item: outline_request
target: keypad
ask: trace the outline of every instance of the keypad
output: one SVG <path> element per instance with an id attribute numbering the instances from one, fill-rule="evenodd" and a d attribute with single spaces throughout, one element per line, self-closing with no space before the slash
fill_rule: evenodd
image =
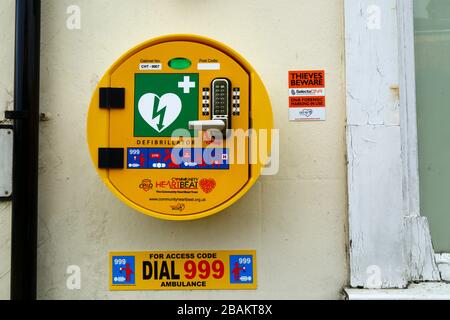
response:
<path id="1" fill-rule="evenodd" d="M 227 116 L 229 113 L 229 98 L 230 94 L 229 81 L 225 79 L 217 79 L 213 81 L 213 89 L 212 87 L 213 95 L 213 116 Z"/>

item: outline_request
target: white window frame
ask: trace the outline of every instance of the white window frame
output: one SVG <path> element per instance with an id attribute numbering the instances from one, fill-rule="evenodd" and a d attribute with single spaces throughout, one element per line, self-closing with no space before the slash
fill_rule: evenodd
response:
<path id="1" fill-rule="evenodd" d="M 413 0 L 344 0 L 345 10 L 345 27 L 347 102 L 347 134 L 349 221 L 350 288 L 407 288 L 413 282 L 417 282 L 450 280 L 450 255 L 434 255 L 427 218 L 420 215 L 419 180 L 416 113 L 414 38 Z M 355 296 L 355 291 L 351 289 L 346 294 Z"/>

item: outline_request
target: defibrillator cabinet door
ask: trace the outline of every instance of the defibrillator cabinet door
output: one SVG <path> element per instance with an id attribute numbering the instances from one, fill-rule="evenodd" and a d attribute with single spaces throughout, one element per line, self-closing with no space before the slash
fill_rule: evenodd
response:
<path id="1" fill-rule="evenodd" d="M 248 135 L 241 134 L 249 129 L 250 76 L 240 64 L 223 52 L 210 46 L 192 41 L 172 41 L 150 46 L 127 58 L 110 75 L 110 88 L 123 88 L 125 93 L 125 107 L 121 109 L 111 109 L 109 120 L 109 148 L 124 149 L 125 164 L 123 169 L 107 169 L 110 182 L 127 199 L 138 206 L 162 215 L 195 215 L 213 209 L 230 199 L 244 187 L 250 176 L 250 167 L 248 163 Z M 223 135 L 223 142 L 210 136 L 201 123 L 224 131 L 228 129 L 242 129 L 239 137 Z M 234 139 L 233 143 L 224 144 L 227 139 Z M 200 124 L 196 131 L 192 124 Z M 198 144 L 200 137 L 204 141 Z"/>

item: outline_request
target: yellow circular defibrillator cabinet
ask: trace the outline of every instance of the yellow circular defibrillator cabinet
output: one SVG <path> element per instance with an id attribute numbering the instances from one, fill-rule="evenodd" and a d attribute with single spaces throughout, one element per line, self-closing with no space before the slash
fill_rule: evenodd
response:
<path id="1" fill-rule="evenodd" d="M 93 95 L 88 113 L 87 134 L 91 157 L 101 178 L 114 194 L 129 206 L 141 212 L 158 218 L 174 220 L 188 220 L 202 218 L 221 211 L 235 202 L 248 191 L 258 178 L 262 168 L 269 160 L 273 117 L 268 95 L 261 80 L 249 63 L 233 50 L 217 41 L 194 35 L 171 35 L 150 40 L 128 51 L 108 70 L 99 83 Z M 262 131 L 266 139 L 258 139 Z M 261 147 L 267 149 L 266 153 L 260 152 Z"/>

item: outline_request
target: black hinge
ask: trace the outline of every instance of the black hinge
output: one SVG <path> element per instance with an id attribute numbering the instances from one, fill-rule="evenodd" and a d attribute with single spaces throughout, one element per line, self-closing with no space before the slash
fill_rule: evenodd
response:
<path id="1" fill-rule="evenodd" d="M 125 88 L 100 88 L 99 95 L 99 108 L 114 109 L 121 109 L 125 108 Z"/>
<path id="2" fill-rule="evenodd" d="M 98 151 L 98 168 L 103 169 L 123 169 L 124 167 L 124 149 L 122 148 L 99 148 Z"/>
<path id="3" fill-rule="evenodd" d="M 17 111 L 13 110 L 11 111 L 5 111 L 5 119 L 12 120 L 25 119 L 29 116 L 29 112 L 27 111 Z"/>

